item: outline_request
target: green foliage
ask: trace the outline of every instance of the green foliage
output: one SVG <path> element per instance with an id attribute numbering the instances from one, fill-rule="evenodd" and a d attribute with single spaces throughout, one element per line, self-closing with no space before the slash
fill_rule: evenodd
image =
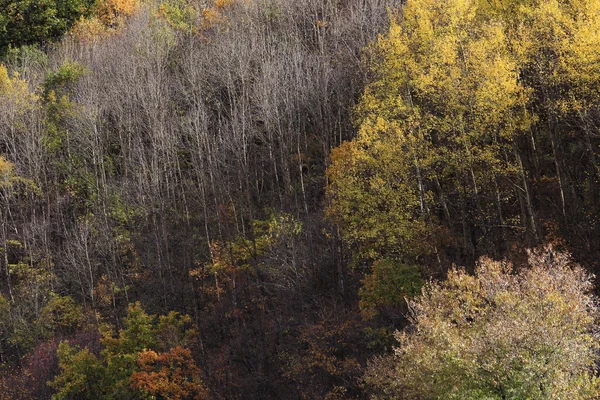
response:
<path id="1" fill-rule="evenodd" d="M 10 302 L 4 296 L 0 294 L 0 349 L 6 349 L 8 346 L 8 342 L 10 339 L 11 333 L 11 327 Z"/>
<path id="2" fill-rule="evenodd" d="M 82 119 L 86 110 L 70 98 L 75 83 L 89 71 L 78 63 L 66 61 L 56 71 L 47 73 L 44 83 L 44 93 L 46 113 L 45 128 L 45 134 L 42 140 L 47 151 L 53 155 L 52 161 L 59 178 L 62 182 L 62 188 L 76 199 L 79 211 L 85 216 L 89 213 L 98 195 L 97 188 L 96 175 L 90 165 L 91 154 L 80 146 L 81 136 L 87 133 L 75 131 L 73 127 Z"/>
<path id="3" fill-rule="evenodd" d="M 302 231 L 302 223 L 297 220 L 293 215 L 281 212 L 272 212 L 267 220 L 254 220 L 252 226 L 253 232 L 258 250 L 262 255 L 269 247 L 276 246 L 282 241 L 286 241 L 298 236 Z"/>
<path id="4" fill-rule="evenodd" d="M 138 302 L 129 306 L 127 315 L 123 321 L 125 327 L 120 330 L 117 337 L 111 337 L 109 331 L 105 332 L 104 343 L 107 353 L 111 355 L 126 354 L 136 353 L 146 348 L 152 348 L 156 347 L 156 339 L 155 321 L 156 317 L 146 313 Z"/>
<path id="5" fill-rule="evenodd" d="M 9 66 L 10 70 L 18 72 L 20 75 L 27 74 L 38 69 L 47 69 L 48 59 L 47 54 L 36 45 L 25 45 L 17 48 L 9 48 L 4 58 L 6 65 Z"/>
<path id="6" fill-rule="evenodd" d="M 74 103 L 70 101 L 67 95 L 63 95 L 58 98 L 54 91 L 50 90 L 47 94 L 46 98 L 47 116 L 47 121 L 46 134 L 42 141 L 50 153 L 58 153 L 65 150 L 65 142 L 69 132 L 65 127 L 69 118 L 73 118 L 77 115 Z"/>
<path id="7" fill-rule="evenodd" d="M 143 210 L 134 208 L 128 205 L 117 192 L 110 197 L 109 202 L 109 206 L 110 208 L 107 213 L 119 226 L 128 226 L 132 224 L 136 219 L 143 215 Z"/>
<path id="8" fill-rule="evenodd" d="M 11 355 L 15 354 L 23 354 L 29 351 L 38 343 L 49 338 L 55 334 L 72 334 L 84 323 L 84 316 L 82 308 L 70 297 L 57 296 L 52 291 L 56 278 L 48 261 L 32 253 L 28 253 L 28 248 L 18 241 L 7 241 L 4 248 L 0 248 L 0 255 L 13 259 L 13 263 L 8 264 L 8 280 L 10 284 L 9 297 L 0 295 L 0 330 L 2 337 L 0 341 L 0 353 Z"/>
<path id="9" fill-rule="evenodd" d="M 141 386 L 132 386 L 132 377 L 141 369 L 138 359 L 148 351 L 168 351 L 174 347 L 192 345 L 195 333 L 189 316 L 181 316 L 173 312 L 158 318 L 146 313 L 138 302 L 130 305 L 126 316 L 123 321 L 124 326 L 115 337 L 111 326 L 104 326 L 102 334 L 102 343 L 105 347 L 100 353 L 100 357 L 91 354 L 87 348 L 81 349 L 71 346 L 66 342 L 61 343 L 58 354 L 61 373 L 49 384 L 58 391 L 52 398 L 57 400 L 76 399 L 122 399 L 145 398 Z M 166 372 L 175 374 L 177 365 L 173 364 Z M 193 362 L 190 355 L 186 363 Z M 198 388 L 204 388 L 199 384 Z"/>
<path id="10" fill-rule="evenodd" d="M 189 315 L 181 315 L 176 312 L 172 311 L 165 315 L 159 316 L 156 328 L 158 343 L 158 347 L 163 350 L 167 350 L 171 348 L 180 347 L 186 348 L 189 347 L 195 343 L 198 333 Z"/>
<path id="11" fill-rule="evenodd" d="M 35 344 L 37 340 L 45 338 L 52 333 L 44 325 L 40 319 L 42 310 L 48 303 L 50 299 L 52 286 L 55 279 L 51 266 L 46 260 L 27 254 L 27 249 L 19 242 L 12 242 L 7 250 L 19 258 L 15 262 L 8 265 L 11 283 L 10 312 L 10 334 L 7 338 L 11 348 L 23 351 L 29 351 Z"/>
<path id="12" fill-rule="evenodd" d="M 66 61 L 64 64 L 59 67 L 57 71 L 47 73 L 44 85 L 44 94 L 47 99 L 50 95 L 53 91 L 55 96 L 69 95 L 71 86 L 79 79 L 87 73 L 87 69 L 79 63 Z"/>
<path id="13" fill-rule="evenodd" d="M 593 399 L 599 394 L 596 364 L 600 340 L 594 329 L 599 317 L 596 299 L 592 294 L 592 277 L 579 266 L 573 266 L 567 256 L 547 248 L 530 254 L 528 265 L 515 272 L 511 264 L 484 259 L 479 262 L 475 276 L 470 276 L 462 270 L 452 269 L 446 281 L 429 283 L 424 289 L 421 296 L 410 303 L 413 328 L 396 335 L 399 345 L 391 355 L 377 359 L 369 368 L 366 378 L 373 388 L 377 399 L 528 399 Z"/>
<path id="14" fill-rule="evenodd" d="M 328 211 L 329 216 L 341 226 L 342 235 L 349 245 L 355 249 L 359 256 L 374 259 L 395 252 L 402 252 L 407 255 L 433 251 L 425 239 L 428 234 L 426 221 L 419 214 L 419 200 L 418 187 L 411 179 L 412 166 L 410 159 L 403 154 L 403 138 L 396 136 L 387 141 L 379 140 L 372 142 L 368 139 L 362 140 L 361 136 L 353 142 L 343 144 L 332 152 L 332 164 L 328 171 L 330 182 L 328 189 L 331 201 Z"/>
<path id="15" fill-rule="evenodd" d="M 21 46 L 39 43 L 43 44 L 58 38 L 68 30 L 77 19 L 89 12 L 95 0 L 0 0 L 0 55 L 4 54 L 9 47 L 17 48 Z"/>
<path id="16" fill-rule="evenodd" d="M 211 245 L 213 262 L 211 268 L 214 272 L 223 271 L 230 271 L 235 268 L 243 270 L 258 266 L 257 264 L 261 258 L 265 257 L 270 249 L 279 245 L 283 242 L 290 240 L 300 234 L 302 230 L 302 224 L 295 219 L 292 215 L 285 213 L 274 213 L 266 220 L 256 220 L 252 222 L 252 226 L 253 240 L 249 239 L 242 235 L 237 235 L 235 239 L 224 243 L 220 241 L 214 241 Z"/>
<path id="17" fill-rule="evenodd" d="M 382 260 L 376 262 L 372 265 L 370 273 L 363 280 L 363 285 L 359 292 L 361 310 L 365 316 L 371 317 L 377 314 L 378 309 L 383 308 L 393 308 L 401 310 L 405 308 L 406 298 L 411 298 L 420 292 L 420 289 L 424 282 L 421 277 L 419 268 L 415 266 L 410 266 L 391 260 Z"/>
<path id="18" fill-rule="evenodd" d="M 390 348 L 395 342 L 393 330 L 385 327 L 374 329 L 375 328 L 366 327 L 364 333 L 368 341 L 367 346 L 369 350 L 374 351 L 382 352 Z"/>
<path id="19" fill-rule="evenodd" d="M 102 394 L 102 384 L 105 378 L 105 372 L 100 360 L 86 348 L 80 349 L 74 346 L 70 346 L 65 340 L 59 344 L 58 350 L 59 366 L 61 370 L 61 374 L 56 377 L 54 381 L 48 383 L 53 387 L 57 388 L 58 392 L 52 396 L 52 400 L 60 400 L 79 399 L 86 400 L 107 399 Z"/>
<path id="20" fill-rule="evenodd" d="M 155 318 L 134 305 L 123 325 L 103 329 L 103 351 L 62 346 L 61 376 L 54 383 L 62 398 L 173 398 L 189 391 L 172 390 L 174 382 L 195 382 L 197 375 L 188 349 L 199 334 L 215 398 L 263 397 L 334 398 L 364 397 L 357 383 L 366 355 L 392 348 L 391 326 L 403 323 L 408 303 L 430 275 L 444 276 L 453 261 L 470 267 L 482 253 L 498 257 L 547 240 L 560 242 L 588 261 L 599 252 L 593 244 L 600 234 L 598 161 L 600 114 L 600 9 L 598 0 L 385 0 L 379 1 L 97 0 L 89 13 L 77 20 L 63 44 L 9 47 L 0 70 L 0 260 L 0 359 L 27 366 L 29 350 L 41 371 L 53 334 L 82 344 L 83 311 L 68 294 L 83 301 L 98 318 L 114 318 L 123 303 L 139 297 L 169 309 L 194 310 L 204 327 L 195 333 L 189 317 L 173 313 Z M 6 39 L 6 24 L 34 20 L 20 11 L 36 4 L 40 23 L 50 26 L 56 0 L 0 2 L 14 8 L 0 15 L 0 42 Z M 483 355 L 453 359 L 440 369 L 486 383 L 476 377 L 499 345 Z M 519 393 L 514 387 L 528 385 L 518 364 L 488 380 L 506 382 L 512 397 L 536 398 L 536 392 Z M 460 380 L 454 397 L 486 397 L 487 389 L 463 387 Z M 423 388 L 454 380 L 449 372 L 432 383 L 430 370 L 417 380 Z M 443 365 L 437 354 L 414 363 L 416 369 Z M 368 83 L 354 112 L 355 133 L 347 116 L 362 91 L 362 76 Z M 387 27 L 385 6 L 404 6 Z M 356 63 L 361 46 L 375 40 L 366 51 L 364 71 Z M 455 341 L 488 346 L 466 333 Z M 447 349 L 432 332 L 426 343 Z M 336 230 L 321 220 L 323 204 Z M 0 389 L 11 385 L 10 377 L 0 376 Z M 524 364 L 529 360 L 519 349 L 516 357 Z M 354 137 L 330 153 L 330 147 Z"/>
<path id="21" fill-rule="evenodd" d="M 180 31 L 191 33 L 197 28 L 199 18 L 198 11 L 189 0 L 169 0 L 167 1 L 163 1 L 158 7 L 158 15 L 162 18 L 173 28 Z"/>
<path id="22" fill-rule="evenodd" d="M 74 301 L 72 297 L 53 295 L 46 305 L 41 309 L 39 324 L 43 330 L 63 334 L 72 334 L 78 329 L 82 327 L 84 320 L 84 315 L 82 307 Z"/>
<path id="23" fill-rule="evenodd" d="M 110 330 L 104 331 L 102 341 L 105 347 L 101 354 L 105 365 L 105 379 L 102 386 L 102 391 L 108 398 L 123 399 L 136 397 L 129 387 L 129 380 L 136 367 L 138 353 L 146 349 L 156 348 L 157 341 L 154 316 L 148 315 L 138 302 L 129 307 L 127 316 L 124 320 L 124 328 L 120 330 L 117 337 L 113 337 Z"/>

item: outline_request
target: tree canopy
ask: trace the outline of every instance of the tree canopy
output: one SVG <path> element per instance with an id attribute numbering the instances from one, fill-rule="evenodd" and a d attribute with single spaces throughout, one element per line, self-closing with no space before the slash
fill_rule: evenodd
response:
<path id="1" fill-rule="evenodd" d="M 451 270 L 446 281 L 428 283 L 418 298 L 409 302 L 412 326 L 396 335 L 399 344 L 391 355 L 376 359 L 369 368 L 366 379 L 375 389 L 377 399 L 551 399 L 592 399 L 598 397 L 599 391 L 596 363 L 600 340 L 596 326 L 599 317 L 596 297 L 591 294 L 593 277 L 577 265 L 573 265 L 568 256 L 547 248 L 530 254 L 528 264 L 518 266 L 485 258 L 479 261 L 473 276 L 460 269 Z"/>
<path id="2" fill-rule="evenodd" d="M 47 43 L 61 37 L 82 16 L 89 12 L 96 0 L 0 0 L 0 56 L 10 47 L 16 48 L 26 45 Z"/>

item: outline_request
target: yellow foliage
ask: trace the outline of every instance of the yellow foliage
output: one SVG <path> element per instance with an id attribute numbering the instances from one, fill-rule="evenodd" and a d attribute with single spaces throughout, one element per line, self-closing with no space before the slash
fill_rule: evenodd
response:
<path id="1" fill-rule="evenodd" d="M 12 175 L 12 172 L 14 168 L 14 164 L 11 163 L 4 158 L 4 157 L 0 156 L 0 176 L 5 177 Z"/>
<path id="2" fill-rule="evenodd" d="M 86 18 L 82 16 L 73 26 L 69 32 L 72 37 L 79 41 L 88 42 L 104 38 L 114 32 L 114 29 L 119 28 L 127 18 L 131 16 L 138 10 L 141 5 L 141 0 L 98 0 L 94 8 L 94 12 L 92 16 Z"/>
<path id="3" fill-rule="evenodd" d="M 240 3 L 235 0 L 214 0 L 212 6 L 205 8 L 202 12 L 203 22 L 202 20 L 201 29 L 207 30 L 226 23 L 227 22 L 227 18 L 223 13 L 226 9 Z"/>
<path id="4" fill-rule="evenodd" d="M 18 114 L 34 107 L 34 104 L 38 98 L 34 93 L 30 91 L 27 82 L 24 80 L 19 78 L 19 74 L 15 72 L 11 77 L 7 69 L 4 65 L 0 64 L 0 101 L 3 105 L 4 110 L 10 110 Z"/>
<path id="5" fill-rule="evenodd" d="M 214 0 L 213 5 L 215 9 L 220 10 L 229 6 L 235 4 L 235 0 Z"/>
<path id="6" fill-rule="evenodd" d="M 328 213 L 341 227 L 343 236 L 351 243 L 373 250 L 375 255 L 388 244 L 403 254 L 406 240 L 414 233 L 413 223 L 427 220 L 431 230 L 442 215 L 450 222 L 452 199 L 472 201 L 482 225 L 490 223 L 485 210 L 500 209 L 498 220 L 507 219 L 506 211 L 517 198 L 511 187 L 497 183 L 527 181 L 521 162 L 515 149 L 534 124 L 545 119 L 576 127 L 588 136 L 588 152 L 592 151 L 591 137 L 595 137 L 595 127 L 591 124 L 600 96 L 600 0 L 542 1 L 502 0 L 408 0 L 402 10 L 402 15 L 392 18 L 389 31 L 367 50 L 367 62 L 373 78 L 368 84 L 355 113 L 358 135 L 353 141 L 332 153 L 332 163 L 328 171 L 330 204 Z M 515 213 L 507 218 L 514 220 L 521 218 Z M 546 128 L 538 125 L 536 133 Z"/>
<path id="7" fill-rule="evenodd" d="M 12 85 L 12 83 L 8 75 L 8 71 L 6 67 L 5 66 L 0 64 L 0 94 L 4 94 L 11 90 L 10 89 Z"/>
<path id="8" fill-rule="evenodd" d="M 218 24 L 222 23 L 226 20 L 218 10 L 214 8 L 207 8 L 202 11 L 203 22 L 202 23 L 202 29 L 209 29 Z"/>
<path id="9" fill-rule="evenodd" d="M 31 180 L 15 174 L 14 169 L 15 165 L 4 157 L 0 155 L 0 189 L 15 189 L 16 187 L 20 187 L 25 190 L 29 190 L 30 192 L 35 194 L 39 194 L 39 189 L 35 183 Z M 10 194 L 8 198 L 11 198 Z"/>
<path id="10" fill-rule="evenodd" d="M 557 44 L 561 55 L 555 77 L 558 85 L 568 83 L 571 89 L 571 94 L 562 100 L 568 104 L 567 108 L 585 113 L 592 107 L 596 107 L 600 97 L 600 71 L 598 67 L 600 63 L 600 1 L 581 1 L 577 18 L 569 20 L 569 30 L 562 36 Z"/>
<path id="11" fill-rule="evenodd" d="M 70 35 L 79 41 L 86 42 L 91 42 L 95 40 L 103 38 L 109 34 L 110 34 L 110 30 L 98 17 L 92 16 L 94 17 L 88 18 L 81 17 L 73 26 L 70 31 Z"/>
<path id="12" fill-rule="evenodd" d="M 0 156 L 0 188 L 12 186 L 13 176 L 14 164 L 6 160 L 4 157 Z"/>
<path id="13" fill-rule="evenodd" d="M 96 14 L 103 24 L 110 27 L 115 27 L 121 24 L 124 19 L 133 15 L 140 5 L 140 0 L 100 0 L 96 6 Z"/>
<path id="14" fill-rule="evenodd" d="M 457 184 L 444 189 L 449 195 L 465 197 L 477 196 L 479 192 L 494 190 L 494 176 L 501 175 L 511 177 L 517 169 L 506 157 L 513 139 L 529 127 L 531 120 L 526 111 L 528 91 L 519 81 L 519 64 L 511 50 L 506 34 L 506 25 L 501 21 L 490 21 L 482 17 L 477 0 L 411 0 L 403 7 L 402 18 L 393 18 L 388 33 L 379 37 L 378 41 L 368 49 L 367 59 L 374 78 L 367 86 L 355 114 L 359 126 L 357 139 L 332 153 L 332 163 L 328 173 L 331 204 L 327 213 L 341 225 L 343 237 L 359 247 L 364 255 L 379 257 L 391 251 L 416 257 L 432 253 L 443 236 L 442 230 L 429 210 L 443 208 L 440 190 L 432 182 Z M 513 196 L 508 189 L 505 196 Z"/>
<path id="15" fill-rule="evenodd" d="M 11 77 L 7 69 L 4 65 L 0 64 L 0 103 L 2 106 L 0 110 L 0 116 L 6 117 L 7 123 L 11 125 L 11 129 L 18 129 L 24 125 L 23 119 L 24 115 L 34 109 L 37 105 L 38 97 L 35 93 L 31 92 L 26 81 L 19 78 L 19 74 L 15 73 Z M 30 188 L 37 190 L 33 182 L 18 176 L 14 175 L 14 164 L 13 164 L 0 155 L 0 188 L 12 188 L 15 184 L 19 182 Z M 4 129 L 1 124 L 0 129 Z"/>

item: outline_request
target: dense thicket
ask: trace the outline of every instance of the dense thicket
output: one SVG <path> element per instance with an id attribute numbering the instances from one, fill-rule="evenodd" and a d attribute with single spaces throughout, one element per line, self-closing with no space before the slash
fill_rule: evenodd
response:
<path id="1" fill-rule="evenodd" d="M 343 237 L 357 248 L 356 262 L 365 264 L 385 258 L 405 268 L 416 265 L 424 274 L 444 274 L 449 261 L 470 265 L 481 255 L 502 256 L 522 247 L 552 242 L 575 250 L 581 258 L 596 258 L 598 230 L 597 175 L 598 133 L 597 51 L 600 45 L 597 1 L 484 2 L 467 0 L 438 1 L 416 0 L 408 2 L 389 29 L 368 51 L 371 77 L 355 113 L 359 127 L 357 138 L 335 149 L 329 171 L 330 215 L 340 224 Z"/>
<path id="2" fill-rule="evenodd" d="M 10 48 L 0 66 L 0 398 L 242 398 L 365 398 L 370 390 L 361 380 L 368 359 L 394 347 L 394 330 L 406 324 L 407 298 L 416 295 L 429 278 L 443 279 L 454 262 L 472 270 L 479 256 L 506 257 L 524 266 L 525 249 L 548 242 L 572 252 L 576 260 L 593 270 L 598 253 L 598 108 L 599 2 L 595 0 L 547 1 L 410 0 L 404 5 L 395 0 L 214 0 L 99 0 L 92 3 L 62 2 L 66 10 L 32 14 L 44 27 L 23 31 L 17 7 L 35 2 L 7 2 L 16 14 L 0 13 L 0 48 L 40 42 L 45 45 Z M 406 370 L 387 369 L 392 380 L 374 388 L 382 391 Z M 501 279 L 525 285 L 525 277 L 502 274 Z M 451 272 L 448 285 L 459 279 L 484 279 Z M 47 43 L 69 28 L 59 44 Z M 441 348 L 435 345 L 426 356 L 434 357 Z"/>
<path id="3" fill-rule="evenodd" d="M 597 359 L 596 354 L 600 342 L 595 327 L 598 321 L 597 299 L 590 294 L 592 277 L 579 266 L 573 266 L 568 257 L 556 253 L 549 247 L 529 255 L 528 266 L 521 266 L 517 274 L 510 263 L 481 259 L 472 277 L 463 270 L 451 269 L 445 282 L 428 284 L 420 297 L 410 302 L 411 316 L 415 329 L 410 332 L 397 333 L 398 345 L 393 354 L 375 360 L 368 369 L 367 381 L 376 388 L 374 399 L 561 399 L 595 399 L 598 395 Z"/>
<path id="4" fill-rule="evenodd" d="M 88 14 L 94 4 L 94 0 L 55 0 L 47 1 L 25 0 L 1 0 L 0 5 L 0 55 L 4 54 L 10 47 L 16 49 L 24 45 L 39 44 L 46 44 L 61 37 L 82 16 Z"/>
<path id="5" fill-rule="evenodd" d="M 360 66 L 362 49 L 387 25 L 387 8 L 399 4 L 383 1 L 335 1 L 201 2 L 170 1 L 159 4 L 107 1 L 101 12 L 78 22 L 67 37 L 46 55 L 31 47 L 9 54 L 0 73 L 0 147 L 5 173 L 1 192 L 3 220 L 0 236 L 3 299 L 6 309 L 3 320 L 2 358 L 8 365 L 20 363 L 39 374 L 34 389 L 40 399 L 53 391 L 44 385 L 58 370 L 55 348 L 61 338 L 70 338 L 74 345 L 99 349 L 98 334 L 76 333 L 100 319 L 119 325 L 127 304 L 139 299 L 147 310 L 160 314 L 174 309 L 192 316 L 200 333 L 197 355 L 213 398 L 319 397 L 332 390 L 357 390 L 361 352 L 346 338 L 361 337 L 356 315 L 346 309 L 356 291 L 347 275 L 342 250 L 334 229 L 322 220 L 324 173 L 330 148 L 353 136 L 348 116 L 364 85 Z M 91 313 L 63 331 L 41 328 L 41 316 L 55 297 L 70 296 Z M 35 364 L 41 350 L 50 358 L 44 367 Z M 126 23 L 114 18 L 131 14 Z M 21 359 L 33 350 L 34 358 Z"/>

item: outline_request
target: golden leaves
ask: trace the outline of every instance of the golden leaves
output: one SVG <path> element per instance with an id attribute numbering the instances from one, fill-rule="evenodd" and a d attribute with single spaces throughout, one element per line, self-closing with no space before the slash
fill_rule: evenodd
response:
<path id="1" fill-rule="evenodd" d="M 5 159 L 4 157 L 0 156 L 0 182 L 2 182 L 7 183 L 12 175 L 13 174 L 14 164 L 13 164 Z"/>
<path id="2" fill-rule="evenodd" d="M 140 0 L 103 0 L 98 2 L 96 8 L 96 14 L 105 26 L 113 27 L 119 25 L 126 18 L 132 16 L 141 4 Z"/>
<path id="3" fill-rule="evenodd" d="M 69 32 L 72 37 L 79 41 L 88 42 L 104 38 L 108 36 L 123 25 L 127 18 L 131 17 L 140 7 L 142 3 L 141 0 L 101 0 L 96 2 L 93 13 L 90 17 L 81 17 L 73 26 Z"/>
<path id="4" fill-rule="evenodd" d="M 23 113 L 33 108 L 39 97 L 29 90 L 28 83 L 19 77 L 19 74 L 15 72 L 11 75 L 5 65 L 0 64 L 0 101 L 2 101 L 5 109 L 10 110 L 17 114 Z"/>

